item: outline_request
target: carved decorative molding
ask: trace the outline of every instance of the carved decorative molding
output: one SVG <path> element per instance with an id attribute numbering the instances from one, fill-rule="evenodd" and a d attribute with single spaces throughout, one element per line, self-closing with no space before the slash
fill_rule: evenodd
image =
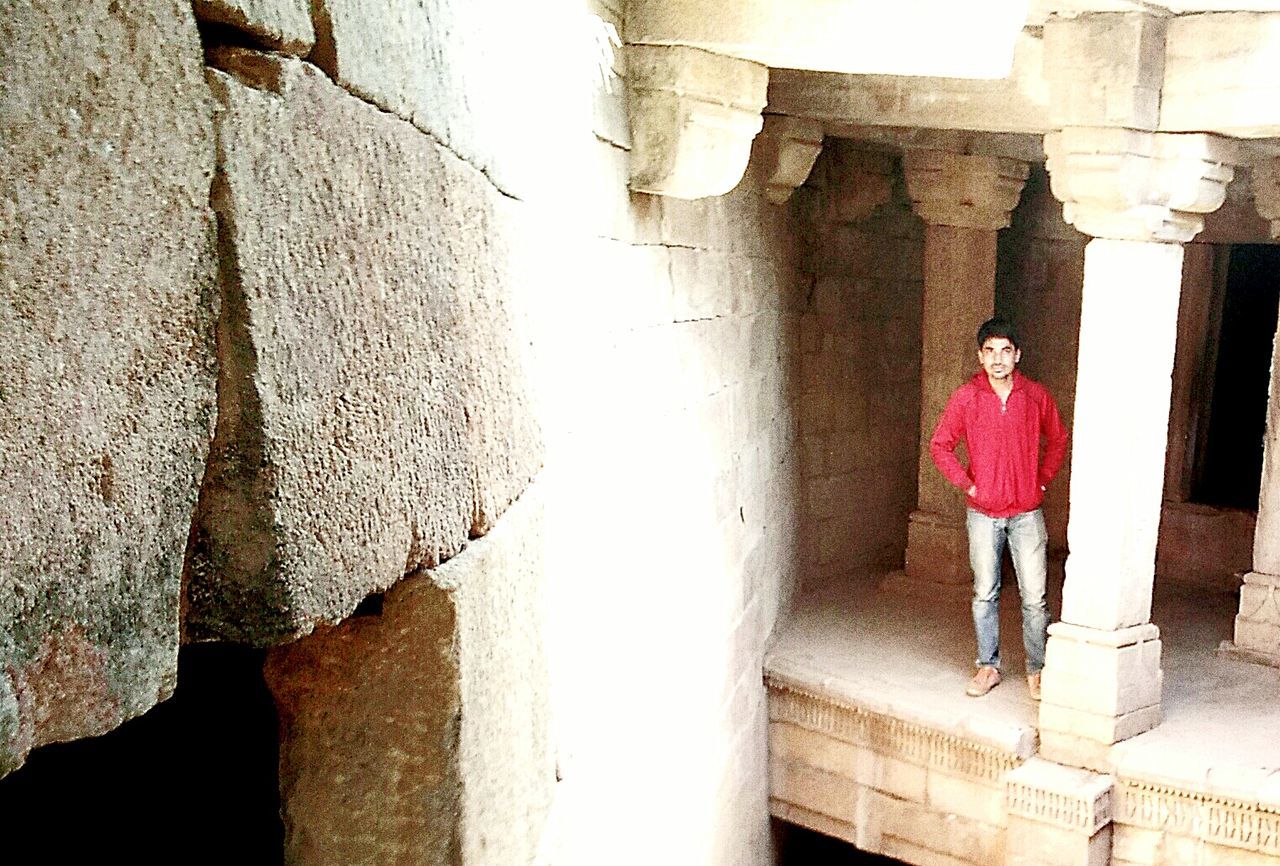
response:
<path id="1" fill-rule="evenodd" d="M 999 783 L 1006 774 L 1022 764 L 1023 758 L 988 745 L 977 743 L 918 724 L 841 703 L 768 678 L 770 719 L 796 725 L 852 744 L 869 748 L 882 755 L 990 783 Z"/>
<path id="2" fill-rule="evenodd" d="M 906 150 L 903 155 L 903 166 L 907 188 L 915 212 L 929 224 L 996 230 L 1007 227 L 1029 172 L 1029 165 L 1019 160 L 986 155 L 966 154 L 934 150 Z"/>
<path id="3" fill-rule="evenodd" d="M 717 196 L 731 191 L 740 181 L 748 163 L 752 141 L 763 125 L 761 112 L 766 102 L 768 68 L 756 63 L 683 46 L 629 45 L 626 49 L 632 140 L 630 187 L 635 191 L 687 199 Z"/>
<path id="4" fill-rule="evenodd" d="M 1112 796 L 1113 778 L 1059 765 L 1039 758 L 1032 758 L 1005 778 L 1006 808 L 1010 814 L 1091 836 L 1112 821 Z"/>
<path id="5" fill-rule="evenodd" d="M 1064 219 L 1081 231 L 1094 237 L 1122 240 L 1187 242 L 1203 227 L 1203 215 L 1220 207 L 1240 156 L 1234 142 L 1214 135 L 1153 133 L 1128 129 L 1093 127 L 1070 127 L 1045 136 L 1046 162 L 1054 195 L 1062 202 Z"/>
<path id="6" fill-rule="evenodd" d="M 1149 829 L 1164 831 L 1214 844 L 1280 856 L 1280 812 L 1276 806 L 1240 799 L 1219 796 L 1201 791 L 1190 791 L 1167 785 L 1120 779 L 1115 788 L 1116 805 L 1114 820 L 1118 823 Z"/>

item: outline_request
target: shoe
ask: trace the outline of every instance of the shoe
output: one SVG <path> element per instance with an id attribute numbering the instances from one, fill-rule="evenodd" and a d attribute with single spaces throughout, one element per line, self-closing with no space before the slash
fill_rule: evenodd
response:
<path id="1" fill-rule="evenodd" d="M 1027 674 L 1027 684 L 1032 701 L 1041 701 L 1041 673 Z"/>
<path id="2" fill-rule="evenodd" d="M 984 666 L 978 668 L 978 670 L 966 688 L 966 695 L 973 697 L 983 696 L 1001 682 L 1001 675 L 996 667 Z"/>

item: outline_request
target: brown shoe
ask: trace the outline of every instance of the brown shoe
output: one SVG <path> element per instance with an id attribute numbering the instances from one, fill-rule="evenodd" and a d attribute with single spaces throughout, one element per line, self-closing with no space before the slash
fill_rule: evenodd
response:
<path id="1" fill-rule="evenodd" d="M 1001 675 L 996 667 L 984 666 L 979 668 L 965 690 L 966 695 L 973 697 L 983 696 L 1001 682 Z"/>
<path id="2" fill-rule="evenodd" d="M 1027 674 L 1027 684 L 1032 701 L 1041 701 L 1041 673 Z"/>

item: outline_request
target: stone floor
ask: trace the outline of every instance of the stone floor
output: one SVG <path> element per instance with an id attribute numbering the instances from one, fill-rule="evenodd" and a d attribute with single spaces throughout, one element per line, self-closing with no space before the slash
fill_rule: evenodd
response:
<path id="1" fill-rule="evenodd" d="M 834 697 L 845 696 L 864 707 L 959 734 L 1007 744 L 1033 738 L 1037 713 L 1025 686 L 1016 589 L 1008 585 L 1002 601 L 1002 650 L 1005 681 L 984 698 L 968 698 L 962 691 L 972 671 L 973 640 L 967 598 L 951 593 L 932 597 L 880 589 L 876 576 L 863 575 L 805 594 L 782 629 L 766 660 L 766 672 Z M 1231 638 L 1236 595 L 1214 591 L 1196 593 L 1182 586 L 1162 591 L 1158 585 L 1152 620 L 1160 627 L 1164 644 L 1164 722 L 1156 729 L 1115 746 L 1112 755 L 1117 772 L 1197 787 L 1215 776 L 1280 769 L 1280 670 L 1244 663 L 1216 654 L 1220 641 Z M 1051 593 L 1051 613 L 1057 614 L 1057 593 Z"/>

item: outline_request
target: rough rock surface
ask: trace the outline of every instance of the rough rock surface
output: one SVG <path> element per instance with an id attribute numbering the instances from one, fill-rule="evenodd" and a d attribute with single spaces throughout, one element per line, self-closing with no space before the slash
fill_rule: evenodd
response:
<path id="1" fill-rule="evenodd" d="M 304 866 L 329 863 L 376 866 L 429 863 L 506 864 L 532 863 L 555 781 L 549 734 L 549 687 L 543 645 L 542 505 L 535 486 L 506 513 L 493 532 L 435 570 L 403 580 L 386 593 L 380 613 L 356 617 L 270 652 L 265 672 L 281 717 L 280 776 L 288 862 Z"/>
<path id="2" fill-rule="evenodd" d="M 318 621 L 337 622 L 370 592 L 384 589 L 409 572 L 444 561 L 485 531 L 535 474 L 542 454 L 506 304 L 505 200 L 477 173 L 407 124 L 345 93 L 309 63 L 232 49 L 216 61 L 236 73 L 209 72 L 218 102 L 219 170 L 213 198 L 220 222 L 223 304 L 219 336 L 221 369 L 218 428 L 198 512 L 189 572 L 187 628 L 191 639 L 227 639 L 269 646 L 309 632 Z"/>
<path id="3" fill-rule="evenodd" d="M 315 34 L 312 23 L 310 4 L 305 0 L 194 0 L 193 5 L 197 17 L 203 21 L 229 26 L 241 31 L 265 46 L 290 54 L 306 55 L 315 43 Z"/>
<path id="4" fill-rule="evenodd" d="M 213 218 L 207 204 L 215 150 L 199 40 L 189 6 L 177 0 L 139 0 L 135 2 L 16 0 L 0 16 L 0 309 L 0 775 L 18 765 L 33 745 L 101 733 L 168 696 L 175 682 L 182 555 L 212 429 L 214 393 L 213 327 L 216 311 Z"/>
<path id="5" fill-rule="evenodd" d="M 314 0 L 316 45 L 310 59 L 324 69 L 338 85 L 425 130 L 486 175 L 507 193 L 524 198 L 532 187 L 545 188 L 540 175 L 550 171 L 558 188 L 566 181 L 557 168 L 549 165 L 558 149 L 537 130 L 557 120 L 549 115 L 558 102 L 546 99 L 544 88 L 566 86 L 554 77 L 563 74 L 564 51 L 548 52 L 543 37 L 550 32 L 562 40 L 564 27 L 583 27 L 582 16 L 565 15 L 560 4 L 513 3 L 506 0 Z M 577 70 L 580 80 L 588 73 L 584 66 Z M 583 57 L 590 43 L 583 35 Z"/>

